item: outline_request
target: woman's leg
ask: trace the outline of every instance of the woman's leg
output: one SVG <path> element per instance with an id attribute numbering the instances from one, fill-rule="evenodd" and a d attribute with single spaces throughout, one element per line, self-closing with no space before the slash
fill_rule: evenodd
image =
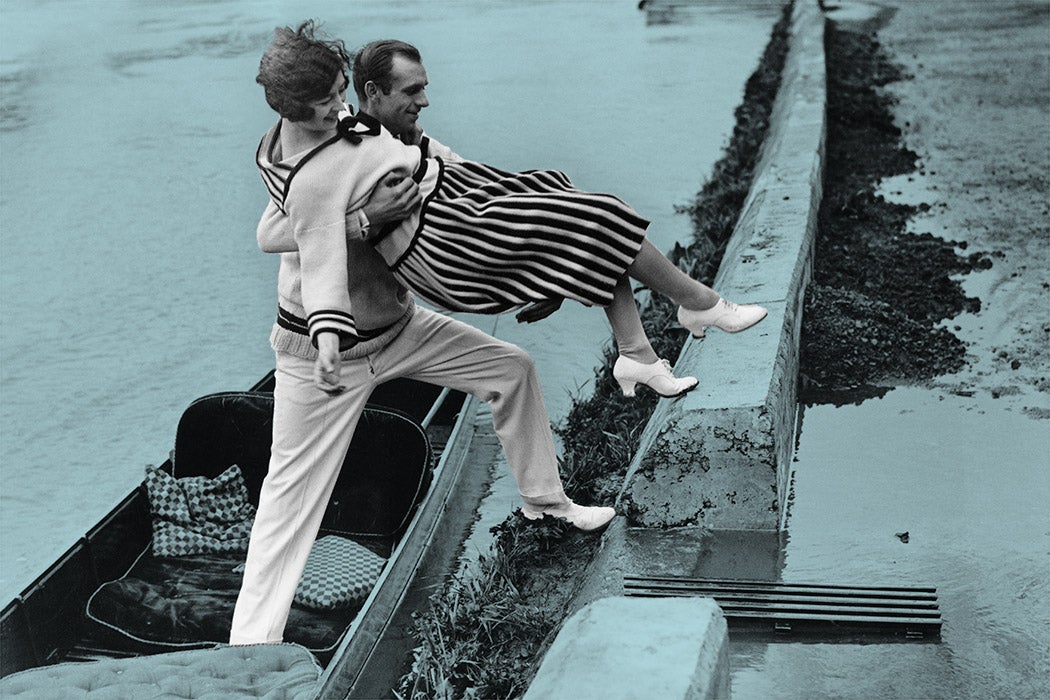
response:
<path id="1" fill-rule="evenodd" d="M 643 384 L 664 397 L 678 396 L 694 388 L 698 382 L 695 377 L 674 377 L 668 362 L 660 359 L 653 348 L 644 330 L 628 277 L 624 275 L 617 281 L 612 304 L 605 308 L 616 342 L 619 356 L 613 366 L 613 374 L 625 395 L 634 396 L 637 384 Z"/>
<path id="2" fill-rule="evenodd" d="M 735 304 L 723 298 L 712 289 L 685 274 L 645 238 L 638 255 L 627 270 L 630 275 L 655 291 L 666 296 L 679 305 L 677 316 L 679 322 L 695 337 L 704 337 L 706 327 L 713 326 L 727 332 L 735 333 L 749 328 L 765 318 L 768 310 L 755 304 Z"/>
<path id="3" fill-rule="evenodd" d="M 625 275 L 618 280 L 614 291 L 613 302 L 604 309 L 611 327 L 619 355 L 640 363 L 649 364 L 657 362 L 659 358 L 652 346 L 646 334 L 640 318 L 636 302 L 631 289 L 629 278 Z"/>
<path id="4" fill-rule="evenodd" d="M 720 297 L 715 291 L 690 277 L 675 265 L 645 237 L 638 255 L 628 268 L 628 275 L 689 310 L 705 310 L 714 307 Z"/>

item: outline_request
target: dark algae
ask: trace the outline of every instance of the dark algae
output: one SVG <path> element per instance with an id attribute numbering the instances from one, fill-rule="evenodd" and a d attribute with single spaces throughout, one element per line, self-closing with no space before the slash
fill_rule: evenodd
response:
<path id="1" fill-rule="evenodd" d="M 410 672 L 403 677 L 398 690 L 400 697 L 413 700 L 440 698 L 510 698 L 523 694 L 565 616 L 582 575 L 596 551 L 601 538 L 579 532 L 549 517 L 537 523 L 515 515 L 492 529 L 496 539 L 491 552 L 455 578 L 431 600 L 430 608 L 416 615 L 416 636 L 419 641 Z M 789 3 L 774 28 L 758 66 L 747 82 L 742 102 L 735 111 L 735 127 L 723 155 L 693 201 L 679 208 L 694 221 L 694 240 L 687 246 L 677 245 L 669 257 L 694 277 L 711 285 L 748 192 L 770 117 L 788 47 L 787 31 L 791 8 Z M 651 392 L 626 402 L 611 375 L 614 351 L 607 351 L 591 396 L 576 399 L 558 433 L 563 442 L 562 477 L 568 495 L 580 503 L 613 502 L 645 428 L 658 400 Z M 657 353 L 674 363 L 688 334 L 675 321 L 676 307 L 659 297 L 642 309 L 643 321 Z"/>
<path id="2" fill-rule="evenodd" d="M 849 403 L 884 394 L 895 384 L 917 383 L 961 370 L 966 364 L 966 345 L 940 323 L 963 312 L 980 310 L 980 300 L 966 296 L 957 276 L 992 264 L 984 254 L 961 255 L 967 244 L 907 231 L 908 220 L 928 206 L 889 202 L 878 192 L 882 179 L 916 172 L 918 156 L 903 145 L 900 129 L 893 123 L 891 98 L 879 88 L 907 77 L 886 56 L 874 32 L 846 30 L 829 21 L 825 35 L 828 90 L 826 163 L 812 282 L 807 292 L 803 323 L 800 398 L 805 403 Z"/>

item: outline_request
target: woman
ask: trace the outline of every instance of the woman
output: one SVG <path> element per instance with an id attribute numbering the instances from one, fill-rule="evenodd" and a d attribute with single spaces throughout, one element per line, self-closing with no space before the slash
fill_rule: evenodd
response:
<path id="1" fill-rule="evenodd" d="M 567 298 L 606 308 L 620 354 L 613 373 L 627 396 L 641 383 L 667 397 L 681 394 L 697 385 L 694 377 L 674 378 L 668 363 L 658 358 L 644 334 L 630 287 L 629 276 L 679 303 L 678 320 L 698 338 L 710 324 L 734 333 L 754 325 L 767 314 L 761 306 L 734 305 L 683 273 L 644 237 L 648 222 L 615 196 L 579 191 L 558 171 L 507 172 L 479 163 L 463 160 L 430 138 L 411 146 L 391 137 L 383 125 L 368 113 L 369 96 L 358 90 L 363 112 L 354 116 L 344 106 L 348 57 L 342 42 L 315 39 L 312 22 L 295 29 L 280 29 L 261 62 L 257 81 L 264 86 L 268 103 L 283 117 L 261 141 L 256 158 L 274 205 L 288 220 L 285 241 L 269 241 L 270 250 L 299 250 L 306 267 L 329 268 L 332 284 L 326 293 L 303 290 L 307 321 L 345 319 L 338 331 L 353 339 L 352 312 L 338 296 L 337 236 L 331 235 L 332 223 L 341 221 L 345 210 L 358 208 L 391 171 L 412 177 L 419 185 L 423 204 L 398 224 L 373 233 L 369 239 L 401 282 L 430 303 L 455 311 L 502 313 L 542 299 Z M 408 67 L 423 71 L 417 50 L 400 42 L 391 42 Z M 331 234 L 323 242 L 319 230 Z"/>

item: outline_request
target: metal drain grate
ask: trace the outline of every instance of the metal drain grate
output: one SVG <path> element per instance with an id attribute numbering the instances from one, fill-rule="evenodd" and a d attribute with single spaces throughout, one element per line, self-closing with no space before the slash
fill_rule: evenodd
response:
<path id="1" fill-rule="evenodd" d="M 700 596 L 713 598 L 720 605 L 729 625 L 766 628 L 781 634 L 805 631 L 868 632 L 879 631 L 902 636 L 907 639 L 922 640 L 940 636 L 941 621 L 936 587 L 877 587 L 749 581 L 725 579 L 698 579 L 663 576 L 624 576 L 625 594 L 629 596 Z"/>

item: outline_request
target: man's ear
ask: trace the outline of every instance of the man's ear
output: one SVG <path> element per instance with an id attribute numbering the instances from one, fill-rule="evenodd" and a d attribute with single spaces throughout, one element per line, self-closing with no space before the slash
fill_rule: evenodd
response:
<path id="1" fill-rule="evenodd" d="M 367 81 L 364 86 L 364 91 L 366 96 L 370 99 L 376 97 L 380 90 L 377 84 L 373 81 Z"/>

